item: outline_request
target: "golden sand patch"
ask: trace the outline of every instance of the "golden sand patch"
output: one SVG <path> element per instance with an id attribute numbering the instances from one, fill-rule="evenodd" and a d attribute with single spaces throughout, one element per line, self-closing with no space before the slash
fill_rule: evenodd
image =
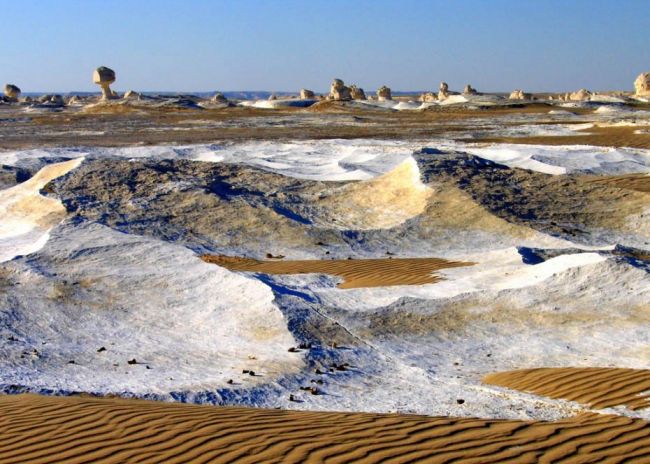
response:
<path id="1" fill-rule="evenodd" d="M 628 174 L 630 175 L 610 176 L 603 176 L 587 181 L 587 182 L 625 189 L 639 191 L 639 192 L 650 193 L 650 174 Z"/>
<path id="2" fill-rule="evenodd" d="M 599 409 L 623 405 L 633 410 L 650 407 L 650 370 L 621 368 L 546 368 L 526 369 L 489 374 L 482 379 L 484 383 L 520 390 L 554 398 L 570 400 L 585 404 L 593 408 Z"/>
<path id="3" fill-rule="evenodd" d="M 627 462 L 646 462 L 650 449 L 650 424 L 642 420 L 609 415 L 587 414 L 553 422 L 536 422 L 414 416 L 409 415 L 293 411 L 250 408 L 224 408 L 134 400 L 18 395 L 0 397 L 0 464 L 86 463 L 111 464 L 132 462 L 165 463 L 337 463 L 419 462 L 436 463 L 462 462 L 467 464 L 561 462 L 573 463 L 602 462 L 609 458 Z"/>
<path id="4" fill-rule="evenodd" d="M 472 265 L 475 263 L 449 261 L 437 258 L 374 259 L 344 260 L 327 260 L 263 261 L 247 258 L 218 255 L 204 255 L 200 258 L 206 262 L 216 264 L 233 271 L 241 271 L 268 274 L 308 274 L 313 273 L 334 275 L 342 278 L 343 282 L 337 287 L 345 289 L 353 288 L 404 285 L 417 285 L 435 283 L 443 279 L 439 276 L 432 273 L 438 270 Z"/>
<path id="5" fill-rule="evenodd" d="M 634 133 L 637 131 L 645 128 L 638 126 L 617 126 L 613 127 L 594 127 L 580 131 L 576 131 L 576 135 L 542 136 L 518 137 L 490 137 L 472 141 L 491 143 L 502 143 L 523 144 L 546 145 L 588 145 L 610 147 L 626 147 L 650 149 L 650 133 Z"/>

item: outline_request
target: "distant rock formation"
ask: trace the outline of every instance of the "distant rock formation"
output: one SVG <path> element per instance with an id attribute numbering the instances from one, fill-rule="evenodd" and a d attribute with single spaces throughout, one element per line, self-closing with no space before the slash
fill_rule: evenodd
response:
<path id="1" fill-rule="evenodd" d="M 227 98 L 220 92 L 216 92 L 214 96 L 211 98 L 211 102 L 218 103 L 227 103 L 229 102 Z"/>
<path id="2" fill-rule="evenodd" d="M 116 74 L 112 69 L 102 66 L 94 70 L 93 78 L 93 82 L 98 85 L 99 85 L 102 91 L 102 100 L 106 100 L 116 98 L 116 94 L 110 89 L 110 84 L 116 81 Z"/>
<path id="3" fill-rule="evenodd" d="M 528 100 L 532 99 L 532 94 L 523 92 L 523 90 L 519 89 L 515 89 L 517 90 L 512 91 L 510 95 L 509 94 L 509 99 L 514 100 Z M 552 99 L 552 97 L 549 98 Z"/>
<path id="4" fill-rule="evenodd" d="M 141 94 L 132 90 L 128 90 L 124 95 L 124 98 L 127 99 L 140 99 L 141 95 Z"/>
<path id="5" fill-rule="evenodd" d="M 386 86 L 381 86 L 377 91 L 377 96 L 379 101 L 383 101 L 392 100 L 392 96 L 390 88 Z"/>
<path id="6" fill-rule="evenodd" d="M 419 100 L 424 103 L 428 103 L 437 101 L 437 96 L 435 93 L 431 92 L 427 92 L 420 95 Z"/>
<path id="7" fill-rule="evenodd" d="M 467 84 L 464 88 L 463 92 L 461 93 L 464 95 L 476 95 L 479 93 L 469 84 Z"/>
<path id="8" fill-rule="evenodd" d="M 38 102 L 44 105 L 48 106 L 57 107 L 61 107 L 65 105 L 64 99 L 61 95 L 57 94 L 46 94 L 38 98 Z"/>
<path id="9" fill-rule="evenodd" d="M 650 72 L 644 72 L 639 75 L 634 82 L 635 92 L 635 96 L 650 96 Z"/>
<path id="10" fill-rule="evenodd" d="M 275 93 L 273 93 L 268 97 L 268 101 L 273 101 L 277 100 L 277 97 Z"/>
<path id="11" fill-rule="evenodd" d="M 570 93 L 568 97 L 568 100 L 575 101 L 584 101 L 589 100 L 592 94 L 588 90 L 584 89 L 581 89 L 576 92 Z"/>
<path id="12" fill-rule="evenodd" d="M 4 88 L 4 94 L 6 98 L 10 101 L 17 101 L 19 96 L 20 96 L 21 90 L 20 88 L 15 85 L 11 84 L 6 84 Z"/>
<path id="13" fill-rule="evenodd" d="M 367 99 L 365 93 L 363 89 L 356 86 L 356 85 L 352 85 L 350 86 L 350 90 L 351 98 L 354 100 L 365 100 Z"/>
<path id="14" fill-rule="evenodd" d="M 344 82 L 340 79 L 334 79 L 331 85 L 328 99 L 336 101 L 348 101 L 352 99 L 351 95 L 350 88 L 344 85 Z"/>
<path id="15" fill-rule="evenodd" d="M 438 98 L 439 100 L 443 100 L 449 97 L 448 83 L 444 82 L 441 82 L 439 87 Z"/>
<path id="16" fill-rule="evenodd" d="M 300 99 L 306 100 L 315 98 L 315 95 L 313 91 L 306 89 L 304 89 L 304 88 L 300 90 Z"/>

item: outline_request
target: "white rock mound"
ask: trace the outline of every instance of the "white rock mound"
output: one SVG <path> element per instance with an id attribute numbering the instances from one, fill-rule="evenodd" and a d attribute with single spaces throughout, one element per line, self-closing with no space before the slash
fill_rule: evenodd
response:
<path id="1" fill-rule="evenodd" d="M 392 100 L 392 96 L 390 87 L 385 86 L 381 86 L 377 91 L 377 97 L 379 101 L 385 101 Z"/>
<path id="2" fill-rule="evenodd" d="M 93 82 L 101 87 L 102 94 L 102 100 L 106 100 L 115 98 L 116 94 L 110 89 L 110 84 L 114 83 L 116 79 L 116 75 L 113 70 L 105 66 L 101 66 L 94 71 L 93 76 Z"/>
<path id="3" fill-rule="evenodd" d="M 315 95 L 313 91 L 304 88 L 300 90 L 300 99 L 304 100 L 315 99 Z"/>
<path id="4" fill-rule="evenodd" d="M 448 83 L 442 81 L 439 86 L 438 98 L 439 100 L 443 100 L 449 97 Z"/>
<path id="5" fill-rule="evenodd" d="M 514 100 L 528 100 L 532 99 L 532 94 L 528 93 L 526 93 L 522 90 L 520 89 L 516 89 L 509 94 L 509 99 Z M 552 96 L 548 98 L 552 100 Z"/>
<path id="6" fill-rule="evenodd" d="M 216 92 L 214 96 L 211 98 L 211 102 L 216 103 L 227 103 L 229 102 L 227 98 L 220 92 Z"/>
<path id="7" fill-rule="evenodd" d="M 141 94 L 132 90 L 128 90 L 124 95 L 124 99 L 138 99 L 138 101 L 141 97 Z"/>
<path id="8" fill-rule="evenodd" d="M 464 95 L 476 95 L 479 93 L 469 84 L 467 84 L 464 88 L 463 92 L 461 93 Z"/>
<path id="9" fill-rule="evenodd" d="M 6 84 L 4 88 L 4 93 L 6 98 L 11 101 L 17 101 L 18 97 L 20 96 L 21 90 L 20 88 L 15 85 L 11 84 Z"/>
<path id="10" fill-rule="evenodd" d="M 351 85 L 350 88 L 351 98 L 354 100 L 365 100 L 367 99 L 365 93 L 363 89 L 358 87 L 355 85 Z"/>
<path id="11" fill-rule="evenodd" d="M 334 79 L 331 85 L 329 95 L 327 99 L 337 101 L 348 101 L 352 99 L 351 93 L 349 87 L 345 86 L 344 82 L 340 79 Z"/>
<path id="12" fill-rule="evenodd" d="M 420 101 L 424 103 L 429 103 L 437 101 L 438 98 L 436 94 L 432 92 L 427 92 L 420 95 L 419 100 Z"/>
<path id="13" fill-rule="evenodd" d="M 634 82 L 635 91 L 635 95 L 638 96 L 646 97 L 650 96 L 650 72 L 644 72 L 639 75 Z"/>
<path id="14" fill-rule="evenodd" d="M 575 92 L 568 94 L 568 98 L 565 97 L 566 100 L 577 101 L 585 101 L 589 100 L 592 94 L 591 92 L 583 88 Z"/>

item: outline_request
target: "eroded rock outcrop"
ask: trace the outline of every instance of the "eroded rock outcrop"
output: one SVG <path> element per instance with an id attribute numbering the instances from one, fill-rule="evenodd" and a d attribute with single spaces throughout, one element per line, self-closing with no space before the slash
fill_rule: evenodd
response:
<path id="1" fill-rule="evenodd" d="M 315 98 L 315 95 L 313 91 L 306 89 L 304 89 L 304 88 L 300 90 L 300 99 L 306 100 Z"/>
<path id="2" fill-rule="evenodd" d="M 46 94 L 38 98 L 38 102 L 46 106 L 56 107 L 60 107 L 65 105 L 64 99 L 61 95 L 57 94 Z"/>
<path id="3" fill-rule="evenodd" d="M 363 89 L 356 86 L 356 85 L 352 85 L 350 86 L 350 90 L 351 98 L 354 100 L 365 100 L 367 99 L 365 93 Z"/>
<path id="4" fill-rule="evenodd" d="M 437 101 L 438 98 L 436 94 L 432 92 L 427 92 L 422 94 L 421 95 L 419 99 L 419 100 L 424 103 L 428 103 Z"/>
<path id="5" fill-rule="evenodd" d="M 102 93 L 102 100 L 106 100 L 116 98 L 116 94 L 110 89 L 110 84 L 114 83 L 116 79 L 116 75 L 113 70 L 105 66 L 101 66 L 94 71 L 93 78 L 94 83 L 100 86 Z"/>
<path id="6" fill-rule="evenodd" d="M 124 95 L 124 98 L 127 99 L 140 99 L 141 95 L 141 94 L 132 90 L 128 90 Z"/>
<path id="7" fill-rule="evenodd" d="M 392 100 L 392 96 L 390 87 L 385 86 L 381 86 L 377 91 L 377 96 L 379 101 L 383 101 Z"/>
<path id="8" fill-rule="evenodd" d="M 463 92 L 461 93 L 464 95 L 476 95 L 479 93 L 469 84 L 467 84 L 464 88 Z"/>
<path id="9" fill-rule="evenodd" d="M 337 101 L 348 101 L 352 99 L 351 93 L 349 87 L 345 86 L 344 82 L 340 79 L 334 79 L 331 85 L 329 95 L 327 99 Z"/>
<path id="10" fill-rule="evenodd" d="M 439 86 L 438 98 L 439 100 L 443 100 L 449 97 L 448 83 L 442 81 Z"/>
<path id="11" fill-rule="evenodd" d="M 587 90 L 583 88 L 575 92 L 570 93 L 568 97 L 568 100 L 575 101 L 584 101 L 589 100 L 592 94 Z"/>
<path id="12" fill-rule="evenodd" d="M 21 90 L 20 88 L 15 85 L 11 84 L 6 84 L 4 88 L 4 94 L 7 100 L 12 101 L 17 101 L 19 96 L 20 96 Z"/>
<path id="13" fill-rule="evenodd" d="M 650 72 L 644 72 L 639 75 L 634 82 L 635 92 L 635 96 L 641 96 L 646 97 L 650 96 Z"/>
<path id="14" fill-rule="evenodd" d="M 528 100 L 532 99 L 532 94 L 528 93 L 526 93 L 522 90 L 521 89 L 517 89 L 513 91 L 512 91 L 510 95 L 509 94 L 509 99 L 514 100 Z M 552 99 L 552 97 L 549 98 Z"/>
<path id="15" fill-rule="evenodd" d="M 211 98 L 211 102 L 216 103 L 228 103 L 228 99 L 220 92 L 216 92 L 214 96 Z"/>

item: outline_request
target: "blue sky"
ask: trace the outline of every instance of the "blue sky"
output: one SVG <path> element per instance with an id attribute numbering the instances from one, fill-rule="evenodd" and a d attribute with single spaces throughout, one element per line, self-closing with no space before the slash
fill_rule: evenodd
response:
<path id="1" fill-rule="evenodd" d="M 289 0 L 0 0 L 3 19 L 0 29 L 0 84 L 15 83 L 25 91 L 47 91 L 98 90 L 91 82 L 92 69 L 104 64 L 117 71 L 116 89 L 196 91 L 259 90 L 296 91 L 303 87 L 323 92 L 335 76 L 370 90 L 385 84 L 395 90 L 434 90 L 443 79 L 455 90 L 469 82 L 480 91 L 509 91 L 516 87 L 531 91 L 631 89 L 634 78 L 642 71 L 650 71 L 650 0 L 455 0 L 354 0 L 299 1 Z"/>

